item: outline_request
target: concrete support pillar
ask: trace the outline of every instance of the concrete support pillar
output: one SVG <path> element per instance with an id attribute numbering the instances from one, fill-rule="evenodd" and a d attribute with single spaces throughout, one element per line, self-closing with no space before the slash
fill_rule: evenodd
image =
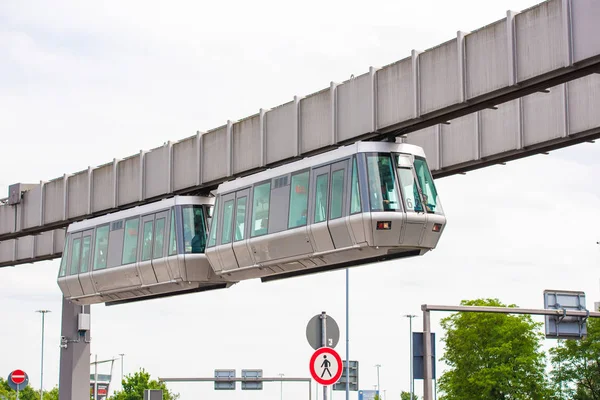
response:
<path id="1" fill-rule="evenodd" d="M 90 393 L 90 306 L 78 306 L 63 298 L 62 313 L 61 340 L 60 366 L 59 387 L 59 400 L 89 399 Z"/>

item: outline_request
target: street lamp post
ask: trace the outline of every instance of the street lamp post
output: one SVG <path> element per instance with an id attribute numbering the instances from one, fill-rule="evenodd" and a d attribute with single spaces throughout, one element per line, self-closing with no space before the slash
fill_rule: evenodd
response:
<path id="1" fill-rule="evenodd" d="M 41 358 L 40 389 L 40 400 L 43 400 L 43 381 L 44 359 L 44 345 L 45 323 L 45 314 L 51 312 L 50 310 L 37 310 L 35 311 L 42 314 L 42 331 L 41 352 Z"/>
<path id="2" fill-rule="evenodd" d="M 377 390 L 379 393 L 381 389 L 380 388 L 379 370 L 381 366 L 382 365 L 378 364 L 374 366 L 377 368 Z"/>
<path id="3" fill-rule="evenodd" d="M 410 350 L 410 355 L 409 353 L 410 361 L 410 392 L 411 396 L 410 399 L 413 400 L 414 398 L 414 388 L 413 367 L 413 353 L 412 332 L 412 319 L 416 317 L 416 315 L 412 315 L 408 314 L 403 316 L 409 318 L 409 328 Z"/>
<path id="4" fill-rule="evenodd" d="M 123 359 L 125 354 L 124 353 L 120 353 L 122 354 L 119 354 L 121 358 L 121 386 L 123 386 L 123 380 L 124 376 L 123 369 Z"/>
<path id="5" fill-rule="evenodd" d="M 280 398 L 281 400 L 283 399 L 282 388 L 283 384 L 283 380 L 281 380 L 280 383 Z M 280 376 L 282 379 L 284 375 L 283 373 L 279 373 L 278 376 Z"/>

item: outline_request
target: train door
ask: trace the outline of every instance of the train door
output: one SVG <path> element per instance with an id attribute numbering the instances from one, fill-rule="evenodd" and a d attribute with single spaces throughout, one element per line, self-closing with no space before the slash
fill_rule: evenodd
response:
<path id="1" fill-rule="evenodd" d="M 83 232 L 82 236 L 81 253 L 79 272 L 79 280 L 84 294 L 86 295 L 95 294 L 95 289 L 92 280 L 91 272 L 92 254 L 93 249 L 92 246 L 94 234 L 94 229 Z"/>
<path id="2" fill-rule="evenodd" d="M 329 198 L 329 190 L 331 166 L 325 166 L 313 170 L 311 176 L 311 190 L 310 225 L 310 231 L 315 252 L 321 252 L 334 250 L 334 244 L 328 228 Z"/>
<path id="3" fill-rule="evenodd" d="M 406 212 L 406 222 L 403 230 L 400 236 L 400 243 L 407 245 L 417 245 L 421 240 L 427 220 L 427 214 L 423 208 L 423 203 L 420 195 L 420 191 L 414 171 L 411 156 L 402 154 L 397 156 L 397 172 L 405 208 Z"/>
<path id="4" fill-rule="evenodd" d="M 349 160 L 344 160 L 331 165 L 331 169 L 330 200 L 330 204 L 328 218 L 328 225 L 333 243 L 336 249 L 346 248 L 353 245 L 353 241 L 348 224 L 348 209 L 346 199 L 348 195 L 347 185 L 347 181 L 349 166 Z"/>
<path id="5" fill-rule="evenodd" d="M 183 268 L 183 255 L 180 260 L 178 253 L 178 232 L 180 236 L 183 229 L 179 229 L 177 220 L 178 220 L 176 213 L 181 209 L 174 205 L 170 210 L 168 220 L 168 242 L 166 252 L 167 250 L 167 263 L 170 275 L 172 279 L 180 281 L 184 278 L 181 271 L 180 264 Z M 181 252 L 183 253 L 183 248 Z"/>
<path id="6" fill-rule="evenodd" d="M 155 214 L 154 225 L 154 232 L 152 256 L 152 266 L 158 282 L 169 282 L 171 279 L 165 255 L 167 250 L 168 225 L 169 217 L 169 211 L 167 210 Z"/>
<path id="7" fill-rule="evenodd" d="M 234 220 L 233 222 L 236 196 L 236 193 L 230 193 L 222 197 L 222 206 L 220 211 L 219 219 L 221 226 L 220 233 L 217 229 L 217 243 L 216 252 L 221 261 L 223 267 L 223 271 L 227 271 L 238 268 L 238 266 L 232 245 L 233 237 Z"/>
<path id="8" fill-rule="evenodd" d="M 250 218 L 248 211 L 249 207 L 250 189 L 245 189 L 236 192 L 236 197 L 235 212 L 233 234 L 233 250 L 239 266 L 249 266 L 254 264 L 254 262 L 250 248 L 246 239 L 247 226 L 246 222 Z"/>
<path id="9" fill-rule="evenodd" d="M 148 285 L 157 283 L 157 279 L 152 266 L 152 256 L 154 233 L 154 214 L 142 216 L 141 221 L 141 233 L 138 244 L 140 251 L 138 266 L 142 285 Z"/>
<path id="10" fill-rule="evenodd" d="M 69 248 L 71 249 L 69 256 L 67 267 L 67 275 L 65 281 L 72 298 L 73 297 L 83 296 L 83 290 L 78 276 L 81 256 L 82 244 L 82 232 L 77 232 L 79 233 L 72 234 L 70 238 Z"/>

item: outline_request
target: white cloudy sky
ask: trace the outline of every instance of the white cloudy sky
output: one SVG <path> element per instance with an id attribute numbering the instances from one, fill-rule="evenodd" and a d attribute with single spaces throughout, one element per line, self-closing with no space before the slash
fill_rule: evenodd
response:
<path id="1" fill-rule="evenodd" d="M 407 2 L 375 0 L 370 2 L 329 1 L 281 2 L 177 2 L 170 5 L 142 2 L 5 1 L 0 4 L 0 126 L 2 145 L 0 164 L 0 198 L 11 183 L 46 180 L 93 166 L 224 124 L 290 100 L 295 95 L 308 94 L 349 77 L 408 56 L 411 49 L 427 49 L 455 36 L 457 30 L 470 31 L 504 17 L 507 9 L 521 10 L 536 3 L 532 0 L 507 0 L 488 2 L 471 0 Z M 494 297 L 526 307 L 543 307 L 543 289 L 584 290 L 590 307 L 599 298 L 600 226 L 600 149 L 596 143 L 582 145 L 438 181 L 449 225 L 437 249 L 421 258 L 360 267 L 351 270 L 351 359 L 360 360 L 360 388 L 371 390 L 376 382 L 375 364 L 381 364 L 381 385 L 390 400 L 409 387 L 408 321 L 402 314 L 420 314 L 420 304 L 457 304 L 463 299 Z M 345 273 L 340 271 L 273 283 L 245 282 L 227 290 L 113 307 L 93 306 L 92 353 L 103 359 L 125 353 L 125 373 L 144 367 L 155 376 L 210 376 L 218 368 L 263 368 L 265 375 L 308 376 L 308 363 L 312 350 L 305 340 L 305 325 L 312 316 L 325 310 L 343 327 L 345 320 Z M 34 386 L 39 387 L 40 316 L 34 310 L 47 307 L 54 312 L 47 317 L 45 386 L 49 388 L 58 383 L 61 296 L 55 281 L 58 261 L 0 269 L 0 377 L 19 367 L 27 370 Z M 213 392 L 211 384 L 172 384 L 185 400 L 207 394 L 216 399 L 279 399 L 279 384 L 266 384 L 264 392 Z M 284 385 L 284 399 L 306 399 L 306 389 L 298 384 Z M 433 314 L 433 329 L 440 335 L 438 314 Z M 413 328 L 420 331 L 422 318 L 418 317 Z M 338 349 L 345 355 L 343 333 Z"/>

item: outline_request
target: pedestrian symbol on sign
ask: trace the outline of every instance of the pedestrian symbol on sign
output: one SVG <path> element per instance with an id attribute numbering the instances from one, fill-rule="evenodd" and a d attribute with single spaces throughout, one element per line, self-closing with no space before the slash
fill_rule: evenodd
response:
<path id="1" fill-rule="evenodd" d="M 311 375 L 319 384 L 326 386 L 335 384 L 341 377 L 343 370 L 343 366 L 341 358 L 337 352 L 333 349 L 328 347 L 322 347 L 313 353 L 309 363 L 309 367 Z"/>
<path id="2" fill-rule="evenodd" d="M 322 379 L 326 371 L 329 375 L 329 377 L 332 377 L 332 375 L 329 369 L 330 365 L 331 367 L 331 362 L 328 360 L 326 355 L 323 355 L 324 360 L 322 364 L 321 365 L 322 368 L 324 368 L 322 373 L 321 376 Z"/>

